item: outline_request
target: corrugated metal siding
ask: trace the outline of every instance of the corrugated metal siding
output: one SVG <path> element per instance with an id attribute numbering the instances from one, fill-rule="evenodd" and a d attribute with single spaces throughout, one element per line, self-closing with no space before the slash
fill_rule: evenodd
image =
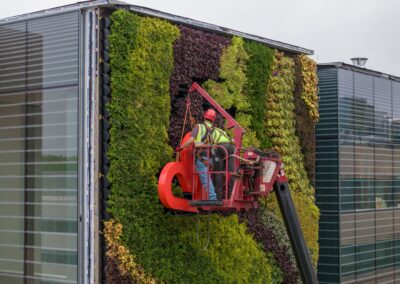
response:
<path id="1" fill-rule="evenodd" d="M 319 238 L 320 252 L 318 268 L 318 279 L 320 283 L 338 283 L 340 271 L 339 260 L 339 209 L 338 174 L 339 170 L 338 159 L 338 123 L 337 72 L 336 68 L 319 68 L 318 72 L 319 82 L 319 91 L 320 99 L 319 103 L 320 115 L 320 120 L 316 127 L 316 135 L 317 139 L 316 148 L 316 157 L 317 161 L 316 174 L 316 202 L 321 211 Z"/>

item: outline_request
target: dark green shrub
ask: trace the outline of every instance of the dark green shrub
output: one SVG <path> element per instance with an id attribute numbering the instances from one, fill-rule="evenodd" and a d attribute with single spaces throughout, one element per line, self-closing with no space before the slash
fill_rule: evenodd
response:
<path id="1" fill-rule="evenodd" d="M 111 213 L 115 216 L 119 216 L 121 221 L 133 217 L 124 210 L 139 200 L 133 198 L 135 191 L 145 194 L 153 191 L 156 183 L 156 174 L 161 166 L 170 159 L 171 153 L 166 134 L 169 122 L 169 112 L 170 106 L 168 82 L 172 67 L 172 44 L 179 34 L 177 28 L 163 21 L 147 18 L 141 18 L 119 9 L 112 16 L 113 25 L 110 40 L 112 102 L 108 106 L 111 116 L 111 141 L 108 155 L 112 161 L 110 169 L 109 179 L 113 184 L 113 192 L 109 201 Z"/>

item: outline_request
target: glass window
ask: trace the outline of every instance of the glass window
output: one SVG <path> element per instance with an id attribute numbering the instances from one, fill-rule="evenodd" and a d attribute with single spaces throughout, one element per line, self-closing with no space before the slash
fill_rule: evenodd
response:
<path id="1" fill-rule="evenodd" d="M 343 282 L 348 281 L 354 281 L 356 276 L 356 257 L 355 250 L 356 252 L 356 247 L 353 243 L 353 245 L 342 246 L 341 249 L 341 279 Z"/>
<path id="2" fill-rule="evenodd" d="M 18 23 L 2 26 L 0 26 L 0 137 L 0 163 L 1 167 L 0 176 L 0 254 L 1 258 L 0 263 L 0 276 L 0 282 L 9 283 L 22 283 L 24 271 L 24 187 L 25 155 L 24 128 L 16 129 L 14 133 L 14 138 L 9 139 L 2 134 L 14 125 L 9 122 L 9 115 L 7 116 L 8 107 L 12 107 L 15 115 L 21 115 L 14 118 L 13 123 L 25 126 L 24 107 L 25 97 L 24 92 L 25 88 L 26 28 L 26 23 Z M 17 92 L 22 90 L 21 96 L 17 99 L 10 96 L 11 92 Z M 4 172 L 11 164 L 13 168 L 12 172 Z M 1 156 L 7 153 L 8 160 Z M 9 155 L 11 150 L 13 150 L 13 154 Z"/>
<path id="3" fill-rule="evenodd" d="M 400 208 L 400 82 L 392 82 L 392 93 L 393 101 L 392 108 L 393 112 L 392 129 L 392 134 L 391 139 L 392 137 L 393 151 L 393 175 L 392 182 L 393 180 L 394 203 L 394 207 Z"/>
<path id="4" fill-rule="evenodd" d="M 77 147 L 78 135 L 78 61 L 79 45 L 78 12 L 31 20 L 15 24 L 0 25 L 0 213 L 0 283 L 77 283 L 77 235 L 78 151 Z"/>
<path id="5" fill-rule="evenodd" d="M 356 143 L 363 144 L 371 140 L 373 134 L 374 126 L 374 111 L 373 76 L 360 73 L 354 71 L 354 91 L 353 114 L 353 119 L 352 123 L 354 128 L 354 132 Z"/>
<path id="6" fill-rule="evenodd" d="M 375 272 L 375 254 L 376 232 L 375 224 L 376 222 L 375 211 L 357 211 L 355 215 L 356 224 L 355 229 L 355 241 L 356 249 L 355 247 L 356 261 L 355 265 L 356 271 L 356 278 L 361 279 L 365 277 L 373 275 Z"/>
<path id="7" fill-rule="evenodd" d="M 375 245 L 373 242 L 372 244 L 368 244 L 358 245 L 356 248 L 356 261 L 357 279 L 361 279 L 369 275 L 371 275 L 375 273 Z"/>
<path id="8" fill-rule="evenodd" d="M 341 271 L 341 281 L 368 283 L 393 282 L 395 273 L 393 267 L 400 268 L 400 134 L 400 82 L 341 68 L 335 68 L 337 72 L 338 127 L 339 131 L 338 143 L 339 147 L 339 180 L 328 179 L 329 173 L 321 176 L 327 179 L 322 179 L 317 175 L 316 186 L 321 186 L 323 190 L 329 189 L 332 196 L 338 186 L 341 213 L 340 224 Z M 323 145 L 322 137 L 318 136 L 321 127 L 317 128 L 317 151 L 322 148 L 327 154 L 333 146 Z M 328 163 L 324 160 L 317 164 L 317 171 L 326 171 Z M 322 205 L 329 202 L 328 198 L 317 195 L 317 200 L 323 200 Z M 321 255 L 330 249 L 327 243 L 327 247 L 321 246 Z M 321 219 L 328 216 L 322 212 Z M 331 213 L 336 207 L 330 206 Z M 335 204 L 336 200 L 332 199 L 331 204 Z M 321 116 L 328 115 L 321 112 Z M 322 159 L 326 157 L 319 155 Z"/>

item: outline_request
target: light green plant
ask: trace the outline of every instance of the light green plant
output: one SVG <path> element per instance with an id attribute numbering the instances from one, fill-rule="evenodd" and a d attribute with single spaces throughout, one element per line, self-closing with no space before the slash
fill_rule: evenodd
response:
<path id="1" fill-rule="evenodd" d="M 242 143 L 246 146 L 259 146 L 259 142 L 255 133 L 251 129 L 251 114 L 250 116 L 251 105 L 249 98 L 244 92 L 244 87 L 247 81 L 246 74 L 246 67 L 249 57 L 244 47 L 244 42 L 242 38 L 237 37 L 233 37 L 230 45 L 223 51 L 220 62 L 220 77 L 223 82 L 218 82 L 211 80 L 206 81 L 203 85 L 204 87 L 221 106 L 228 111 L 234 109 L 235 118 L 247 132 Z"/>
<path id="2" fill-rule="evenodd" d="M 267 92 L 271 69 L 274 57 L 274 50 L 269 48 L 263 44 L 252 41 L 245 41 L 244 46 L 246 51 L 249 56 L 246 72 L 247 81 L 244 87 L 244 92 L 249 100 L 250 105 L 251 129 L 255 131 L 257 139 L 260 141 L 260 147 L 263 149 L 271 147 L 271 144 L 268 136 L 266 132 L 266 125 L 265 121 Z"/>
<path id="3" fill-rule="evenodd" d="M 309 111 L 309 115 L 315 123 L 319 121 L 318 102 L 319 98 L 318 97 L 318 87 L 317 66 L 314 60 L 311 59 L 304 55 L 299 55 L 299 60 L 301 65 L 302 85 L 302 93 L 301 97 L 307 105 Z"/>
<path id="4" fill-rule="evenodd" d="M 309 249 L 312 254 L 314 264 L 316 264 L 318 257 L 318 225 L 319 211 L 315 204 L 314 192 L 304 167 L 304 160 L 301 152 L 299 139 L 296 134 L 295 123 L 296 123 L 294 111 L 294 90 L 295 86 L 294 75 L 294 61 L 280 52 L 276 52 L 275 59 L 272 70 L 272 75 L 269 86 L 267 104 L 267 133 L 271 140 L 273 147 L 281 154 L 285 167 L 285 171 L 288 178 L 291 191 L 301 223 Z M 275 198 L 271 197 L 268 205 L 276 214 L 280 214 Z"/>

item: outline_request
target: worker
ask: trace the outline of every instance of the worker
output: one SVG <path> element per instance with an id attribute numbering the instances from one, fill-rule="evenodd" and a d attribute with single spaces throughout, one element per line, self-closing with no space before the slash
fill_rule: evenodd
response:
<path id="1" fill-rule="evenodd" d="M 202 146 L 210 144 L 210 136 L 213 129 L 213 123 L 216 118 L 216 112 L 212 109 L 208 109 L 204 114 L 204 123 L 200 124 L 196 124 L 195 128 L 192 130 L 190 138 L 186 140 L 184 144 L 177 148 L 176 151 L 180 151 L 188 147 L 194 143 L 196 147 L 197 146 Z M 209 168 L 212 161 L 211 158 L 211 154 L 207 154 L 207 150 L 202 151 L 198 151 L 196 154 L 196 161 L 195 159 L 196 170 L 199 174 L 200 180 L 203 187 L 208 193 L 208 200 L 217 200 L 217 196 L 215 192 L 214 186 L 209 173 Z"/>
<path id="2" fill-rule="evenodd" d="M 226 164 L 228 161 L 228 171 L 233 174 L 234 168 L 234 159 L 232 156 L 235 152 L 235 148 L 233 144 L 233 141 L 225 131 L 219 128 L 214 127 L 211 133 L 210 141 L 212 145 L 218 145 L 215 148 L 215 155 L 213 155 L 214 163 L 214 171 L 226 171 Z M 215 187 L 218 200 L 222 200 L 223 194 L 222 196 L 223 178 L 226 175 L 222 173 L 216 173 L 215 176 Z M 234 177 L 231 176 L 229 182 L 228 188 L 230 193 L 233 187 Z M 228 196 L 224 197 L 228 199 Z"/>

